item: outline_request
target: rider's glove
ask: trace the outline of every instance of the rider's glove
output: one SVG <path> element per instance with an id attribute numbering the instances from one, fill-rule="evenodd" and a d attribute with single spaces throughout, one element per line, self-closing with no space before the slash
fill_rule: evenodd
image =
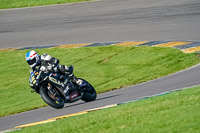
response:
<path id="1" fill-rule="evenodd" d="M 42 66 L 41 66 L 40 70 L 42 71 L 46 71 L 46 67 Z"/>
<path id="2" fill-rule="evenodd" d="M 53 69 L 53 66 L 49 65 L 48 67 L 47 65 L 47 70 L 50 71 L 54 70 Z"/>

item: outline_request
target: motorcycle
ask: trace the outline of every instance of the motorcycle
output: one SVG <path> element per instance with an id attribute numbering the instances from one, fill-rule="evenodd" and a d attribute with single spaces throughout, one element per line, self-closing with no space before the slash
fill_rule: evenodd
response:
<path id="1" fill-rule="evenodd" d="M 65 103 L 71 103 L 81 99 L 82 100 L 86 102 L 94 101 L 95 100 L 97 96 L 96 92 L 94 88 L 90 83 L 85 80 L 80 78 L 83 82 L 81 85 L 78 85 L 70 80 L 69 77 L 62 75 L 50 72 L 47 72 L 41 71 L 39 67 L 33 72 L 32 70 L 29 80 L 30 84 L 32 84 L 34 89 L 34 90 L 31 91 L 36 93 L 40 94 L 41 98 L 49 105 L 54 108 L 58 109 L 63 108 Z M 66 99 L 66 98 L 65 94 L 68 88 L 71 87 L 69 94 L 69 99 Z M 69 68 L 73 73 L 73 66 L 70 66 Z M 62 87 L 66 85 L 67 83 L 67 86 L 65 90 L 62 89 Z"/>

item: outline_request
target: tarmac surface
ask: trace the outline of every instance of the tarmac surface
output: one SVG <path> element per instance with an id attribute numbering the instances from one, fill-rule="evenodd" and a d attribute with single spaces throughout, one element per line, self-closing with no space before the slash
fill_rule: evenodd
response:
<path id="1" fill-rule="evenodd" d="M 200 41 L 200 0 L 194 0 L 144 0 L 101 0 L 91 2 L 43 7 L 27 8 L 23 9 L 5 10 L 0 10 L 0 48 L 15 48 L 29 46 L 38 46 L 62 44 L 91 43 L 100 42 L 100 43 L 109 42 L 134 41 Z"/>

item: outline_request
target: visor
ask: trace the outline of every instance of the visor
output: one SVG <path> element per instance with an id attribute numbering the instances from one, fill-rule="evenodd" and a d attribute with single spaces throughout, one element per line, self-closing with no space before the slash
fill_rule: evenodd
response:
<path id="1" fill-rule="evenodd" d="M 36 63 L 36 58 L 31 59 L 33 60 L 27 61 L 29 65 L 34 65 L 32 64 Z"/>

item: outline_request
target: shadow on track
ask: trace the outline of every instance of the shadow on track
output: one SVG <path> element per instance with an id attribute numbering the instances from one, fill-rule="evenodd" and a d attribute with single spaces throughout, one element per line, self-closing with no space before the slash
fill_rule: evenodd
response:
<path id="1" fill-rule="evenodd" d="M 122 95 L 120 94 L 116 94 L 118 95 L 108 96 L 96 99 L 97 100 L 93 101 L 91 102 L 99 101 L 111 98 L 116 97 Z M 88 102 L 83 102 L 79 103 L 71 105 L 66 106 L 63 108 L 67 108 L 80 105 L 87 103 L 90 103 Z"/>

